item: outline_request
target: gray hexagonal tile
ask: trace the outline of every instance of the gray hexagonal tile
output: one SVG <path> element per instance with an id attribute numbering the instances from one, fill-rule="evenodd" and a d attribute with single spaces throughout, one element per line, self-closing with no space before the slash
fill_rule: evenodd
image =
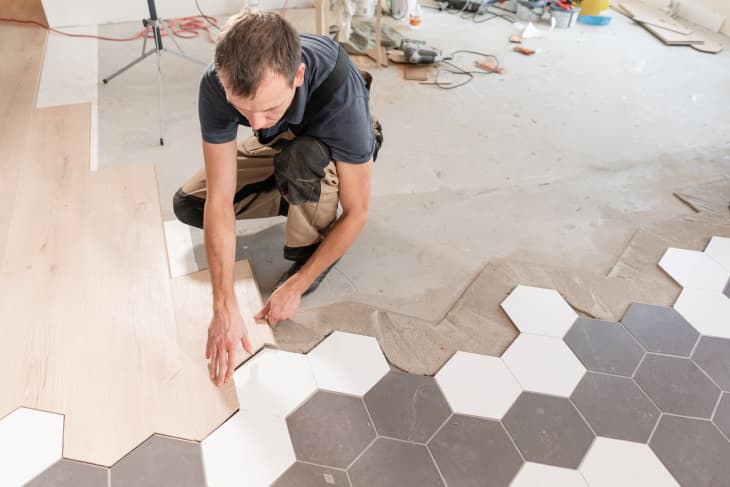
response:
<path id="1" fill-rule="evenodd" d="M 692 354 L 692 359 L 719 387 L 725 391 L 730 391 L 730 339 L 703 336 L 700 340 Z"/>
<path id="2" fill-rule="evenodd" d="M 726 439 L 709 421 L 686 418 L 670 415 L 663 415 L 649 444 L 657 456 L 673 475 L 682 485 L 694 487 L 713 487 L 726 486 L 730 477 L 730 444 Z"/>
<path id="3" fill-rule="evenodd" d="M 714 415 L 713 422 L 718 429 L 719 429 L 730 439 L 730 393 L 724 393 L 721 398 Z"/>
<path id="4" fill-rule="evenodd" d="M 679 357 L 648 354 L 637 371 L 634 378 L 639 385 L 663 412 L 700 418 L 710 418 L 721 392 L 691 360 Z"/>
<path id="5" fill-rule="evenodd" d="M 371 416 L 378 435 L 409 441 L 424 443 L 429 439 L 451 414 L 450 408 L 433 377 L 422 376 L 391 371 L 372 388 L 363 398 Z"/>
<path id="6" fill-rule="evenodd" d="M 597 435 L 610 438 L 638 442 L 647 442 L 660 416 L 660 412 L 639 388 L 632 379 L 589 372 L 585 376 L 570 398 L 583 415 Z"/>
<path id="7" fill-rule="evenodd" d="M 619 323 L 582 318 L 577 320 L 563 339 L 588 370 L 616 374 L 631 377 L 644 354 L 644 350 Z"/>
<path id="8" fill-rule="evenodd" d="M 689 356 L 700 335 L 690 323 L 673 308 L 669 307 L 634 303 L 630 305 L 621 321 L 624 326 L 640 343 L 647 351 L 685 357 Z"/>
<path id="9" fill-rule="evenodd" d="M 502 420 L 504 425 L 527 461 L 547 464 L 568 468 L 577 468 L 594 438 L 594 434 L 570 401 L 565 398 L 527 392 L 523 392 Z"/>
<path id="10" fill-rule="evenodd" d="M 729 298 L 730 298 L 730 279 L 729 279 L 723 291 L 723 294 Z"/>
<path id="11" fill-rule="evenodd" d="M 173 487 L 201 487 L 206 484 L 200 443 L 157 435 L 153 435 L 131 452 L 111 467 L 111 487 L 161 487 L 166 486 Z"/>
<path id="12" fill-rule="evenodd" d="M 30 482 L 24 485 L 24 487 L 109 487 L 109 469 L 95 465 L 64 459 L 62 459 L 46 470 Z"/>
<path id="13" fill-rule="evenodd" d="M 426 446 L 385 438 L 378 438 L 356 462 L 350 467 L 349 472 L 352 487 L 444 487 L 444 484 L 435 466 Z"/>
<path id="14" fill-rule="evenodd" d="M 336 468 L 346 468 L 365 448 L 375 437 L 375 431 L 370 421 L 362 399 L 329 392 L 319 391 L 286 419 L 297 459 Z"/>
<path id="15" fill-rule="evenodd" d="M 509 437 L 502 424 L 496 421 L 454 414 L 428 444 L 447 485 L 466 487 L 480 487 L 484 485 L 485 479 L 489 479 L 489 487 L 509 486 L 523 464 L 522 458 Z"/>
<path id="16" fill-rule="evenodd" d="M 271 487 L 350 487 L 350 483 L 345 470 L 334 469 L 300 462 L 296 462 L 278 479 L 273 483 Z"/>

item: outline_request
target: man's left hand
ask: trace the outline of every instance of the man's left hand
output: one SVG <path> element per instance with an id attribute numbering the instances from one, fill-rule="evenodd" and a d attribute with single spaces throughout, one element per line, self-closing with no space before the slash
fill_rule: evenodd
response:
<path id="1" fill-rule="evenodd" d="M 255 316 L 256 319 L 265 319 L 271 327 L 276 326 L 279 321 L 293 318 L 300 305 L 302 293 L 298 290 L 293 278 L 291 278 L 273 292 L 262 309 Z"/>

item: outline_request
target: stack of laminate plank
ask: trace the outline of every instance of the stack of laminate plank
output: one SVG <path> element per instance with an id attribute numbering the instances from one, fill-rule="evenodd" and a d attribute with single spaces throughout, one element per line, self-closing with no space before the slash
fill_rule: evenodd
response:
<path id="1" fill-rule="evenodd" d="M 706 35 L 700 32 L 696 32 L 681 23 L 660 9 L 637 0 L 620 0 L 615 4 L 616 8 L 639 24 L 665 44 L 674 46 L 679 45 L 690 46 L 701 51 L 716 53 L 722 50 L 723 46 L 719 43 L 713 41 Z"/>

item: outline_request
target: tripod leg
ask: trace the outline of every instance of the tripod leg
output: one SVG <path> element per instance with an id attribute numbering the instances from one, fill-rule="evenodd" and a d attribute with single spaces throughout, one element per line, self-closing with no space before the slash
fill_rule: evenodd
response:
<path id="1" fill-rule="evenodd" d="M 164 145 L 163 130 L 164 132 L 163 119 L 163 97 L 162 80 L 161 59 L 161 55 L 162 49 L 160 44 L 162 43 L 157 41 L 159 37 L 159 27 L 156 23 L 153 28 L 157 31 L 155 37 L 155 41 L 157 61 L 158 80 L 159 94 L 159 111 L 160 133 L 160 146 Z"/>

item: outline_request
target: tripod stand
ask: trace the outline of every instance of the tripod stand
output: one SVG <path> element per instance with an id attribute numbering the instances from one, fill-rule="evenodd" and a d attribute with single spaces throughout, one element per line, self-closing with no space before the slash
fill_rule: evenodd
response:
<path id="1" fill-rule="evenodd" d="M 141 21 L 146 28 L 151 25 L 152 35 L 155 46 L 148 51 L 146 50 L 147 38 L 148 40 L 147 31 L 145 31 L 141 55 L 109 76 L 103 79 L 103 83 L 106 84 L 116 77 L 134 66 L 156 52 L 159 95 L 160 146 L 164 145 L 163 132 L 163 97 L 162 74 L 160 61 L 162 53 L 169 53 L 192 62 L 205 66 L 206 63 L 190 57 L 185 54 L 164 20 L 158 18 L 156 10 L 155 0 L 147 0 L 150 17 Z M 168 38 L 172 39 L 178 51 L 166 49 L 163 45 L 160 29 L 165 31 Z"/>

